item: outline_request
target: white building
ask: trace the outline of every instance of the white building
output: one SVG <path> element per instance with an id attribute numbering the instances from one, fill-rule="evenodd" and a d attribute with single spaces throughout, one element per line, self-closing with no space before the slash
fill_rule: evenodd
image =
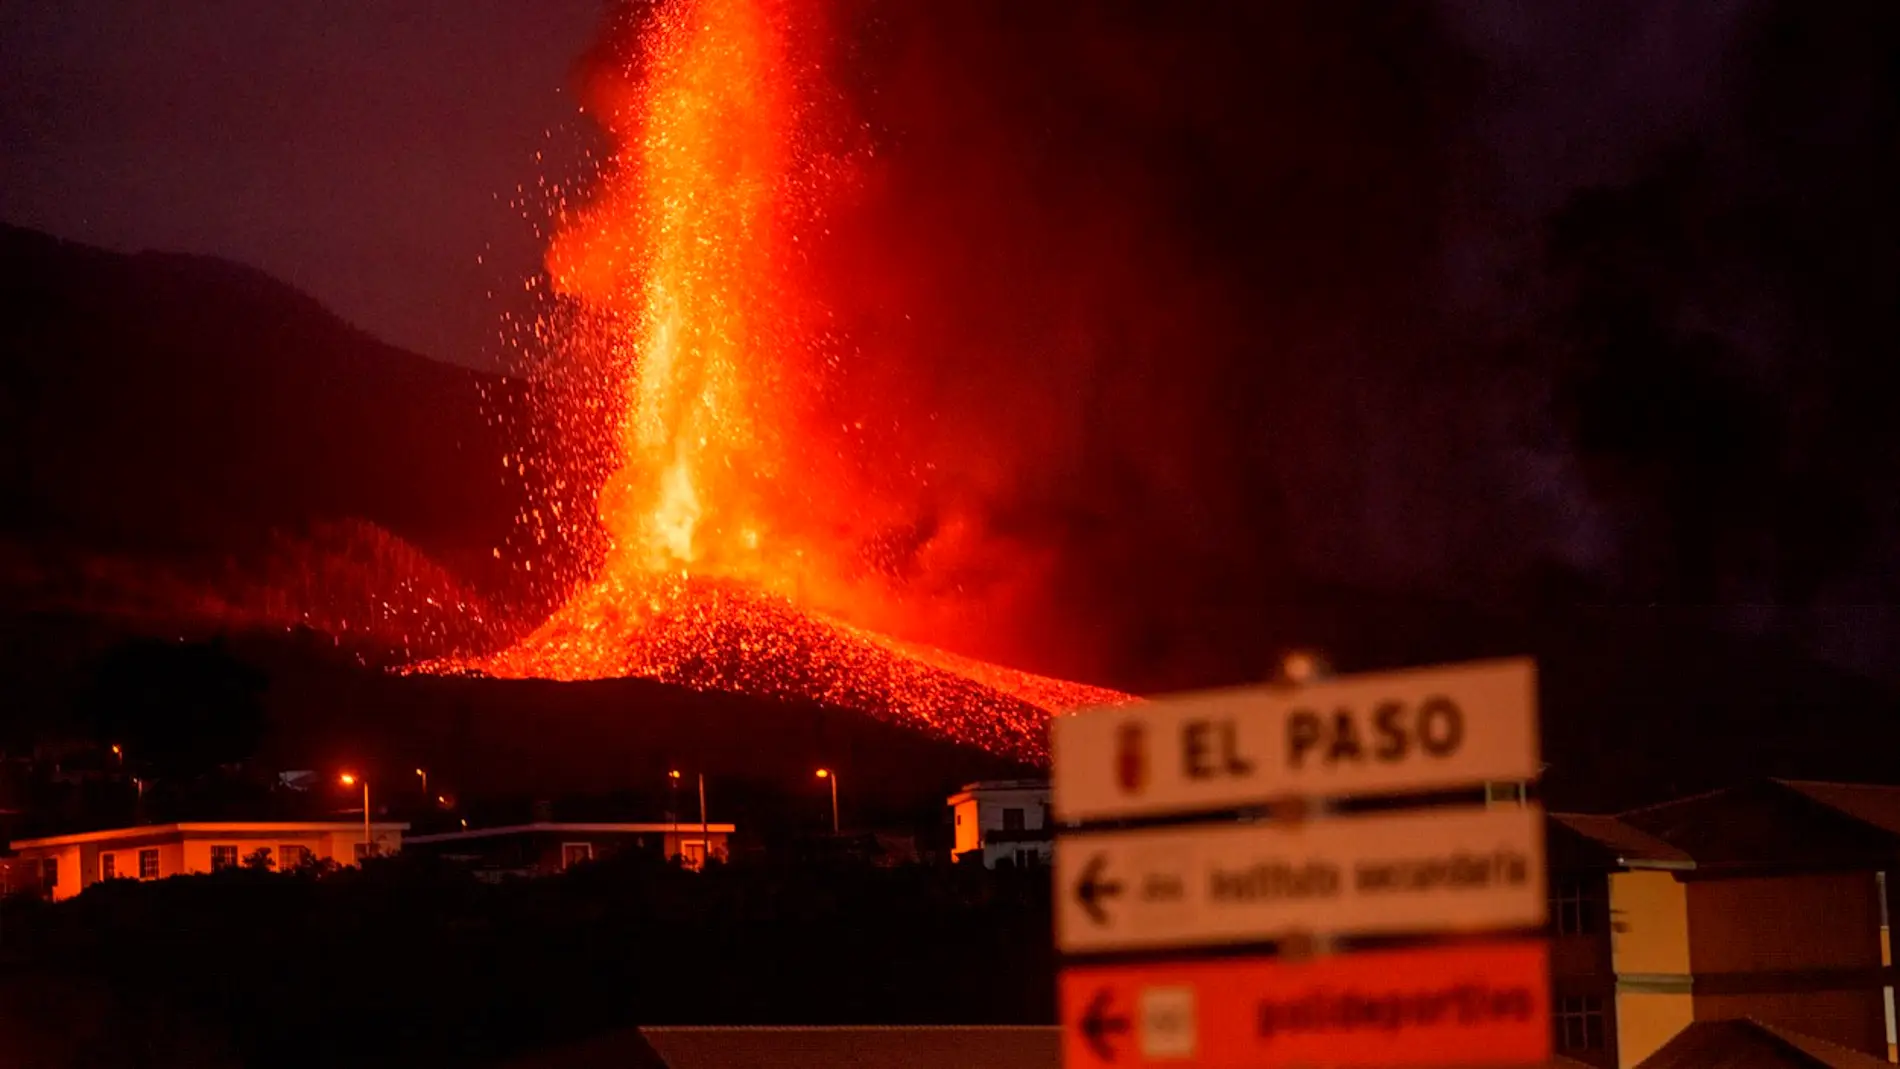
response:
<path id="1" fill-rule="evenodd" d="M 1050 864 L 1053 852 L 1053 828 L 1050 812 L 1051 789 L 1047 780 L 1006 780 L 969 783 L 947 800 L 954 818 L 954 855 L 957 861 L 978 860 L 987 868 L 994 868 L 1000 863 L 1021 867 Z"/>
<path id="2" fill-rule="evenodd" d="M 9 868 L 31 871 L 45 896 L 65 900 L 102 879 L 149 880 L 267 861 L 271 869 L 292 869 L 308 860 L 331 860 L 344 865 L 357 863 L 366 851 L 362 822 L 205 822 L 149 825 L 15 841 Z M 367 848 L 378 856 L 399 852 L 408 823 L 374 822 Z"/>

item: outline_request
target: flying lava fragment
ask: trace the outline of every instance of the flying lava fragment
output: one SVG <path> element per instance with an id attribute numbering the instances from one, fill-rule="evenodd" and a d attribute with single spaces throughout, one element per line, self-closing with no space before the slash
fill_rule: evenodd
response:
<path id="1" fill-rule="evenodd" d="M 594 111 L 615 145 L 584 207 L 562 212 L 546 260 L 556 297 L 576 313 L 559 320 L 572 334 L 552 340 L 565 375 L 586 377 L 586 389 L 556 392 L 555 425 L 575 429 L 607 408 L 609 429 L 587 438 L 606 477 L 593 501 L 602 551 L 553 616 L 511 646 L 488 655 L 432 663 L 422 668 L 566 680 L 637 676 L 694 686 L 815 700 L 862 710 L 1003 754 L 1032 759 L 1046 756 L 1044 722 L 1052 712 L 1128 699 L 1117 692 L 1025 673 L 889 637 L 848 623 L 850 599 L 871 596 L 862 580 L 840 581 L 846 548 L 827 541 L 827 519 L 850 506 L 827 465 L 827 446 L 808 434 L 807 400 L 823 390 L 825 342 L 797 273 L 799 232 L 821 216 L 835 161 L 811 146 L 806 119 L 818 71 L 797 46 L 799 0 L 664 0 L 637 14 L 629 58 L 618 62 Z"/>

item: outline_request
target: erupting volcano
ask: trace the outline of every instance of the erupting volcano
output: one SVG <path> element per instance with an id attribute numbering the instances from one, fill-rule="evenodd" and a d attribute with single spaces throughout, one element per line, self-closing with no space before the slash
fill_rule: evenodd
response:
<path id="1" fill-rule="evenodd" d="M 594 86 L 594 111 L 615 146 L 583 208 L 560 208 L 546 263 L 558 310 L 543 323 L 540 396 L 565 442 L 549 457 L 503 459 L 514 471 L 565 456 L 575 472 L 546 480 L 559 489 L 589 481 L 583 470 L 605 471 L 598 489 L 530 511 L 535 544 L 577 539 L 595 548 L 566 601 L 541 626 L 498 653 L 430 666 L 514 677 L 573 679 L 643 676 L 694 686 L 806 698 L 866 710 L 1001 753 L 1034 758 L 1044 754 L 1042 723 L 1051 713 L 1126 696 L 997 666 L 884 635 L 861 625 L 891 621 L 890 589 L 851 531 L 875 530 L 893 513 L 865 488 L 887 482 L 865 471 L 881 462 L 825 402 L 844 345 L 799 272 L 811 243 L 824 235 L 827 201 L 850 182 L 850 155 L 824 146 L 823 68 L 798 35 L 815 24 L 794 0 L 662 0 L 620 28 L 633 45 Z"/>

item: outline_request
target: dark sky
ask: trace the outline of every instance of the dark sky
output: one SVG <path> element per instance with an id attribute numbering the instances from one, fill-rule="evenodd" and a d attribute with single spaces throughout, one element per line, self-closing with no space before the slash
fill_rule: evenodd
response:
<path id="1" fill-rule="evenodd" d="M 497 312 L 488 292 L 514 285 L 537 263 L 536 242 L 509 201 L 543 172 L 534 157 L 575 113 L 569 74 L 598 27 L 603 0 L 335 0 L 259 3 L 248 0 L 9 0 L 0 14 L 0 219 L 127 252 L 150 248 L 220 255 L 262 268 L 311 293 L 347 319 L 395 343 L 442 358 L 476 363 L 493 345 Z"/>
<path id="2" fill-rule="evenodd" d="M 127 252 L 148 248 L 215 254 L 257 266 L 310 292 L 346 318 L 397 344 L 445 359 L 476 363 L 493 354 L 497 306 L 487 295 L 516 285 L 537 260 L 536 241 L 511 205 L 517 185 L 559 175 L 576 145 L 571 71 L 597 30 L 606 0 L 334 0 L 272 3 L 232 0 L 8 0 L 0 18 L 0 219 Z M 1509 171 L 1527 210 L 1542 209 L 1560 188 L 1601 175 L 1658 128 L 1691 118 L 1711 85 L 1725 36 L 1744 3 L 1709 4 L 1698 0 L 1443 0 L 1450 19 L 1508 77 L 1487 135 L 1511 157 Z M 536 161 L 553 129 L 557 166 Z"/>
<path id="3" fill-rule="evenodd" d="M 1114 657 L 1155 636 L 1233 637 L 1241 657 L 1297 578 L 1485 599 L 1542 580 L 1545 563 L 1585 573 L 1595 597 L 1638 605 L 1684 597 L 1747 611 L 1778 598 L 1820 609 L 1897 611 L 1900 447 L 1883 406 L 1900 382 L 1865 354 L 1892 351 L 1895 266 L 1893 197 L 1892 0 L 1327 0 L 1195 5 L 1122 0 L 824 0 L 838 11 L 875 11 L 852 94 L 881 153 L 825 279 L 840 315 L 912 395 L 906 452 L 948 471 L 941 510 L 1062 563 L 1036 587 L 1054 632 L 1097 609 L 1129 624 Z M 10 0 L 0 7 L 0 219 L 107 247 L 210 253 L 264 268 L 384 339 L 441 358 L 480 365 L 497 354 L 498 317 L 541 256 L 516 190 L 571 175 L 588 126 L 575 120 L 574 73 L 599 28 L 604 0 Z M 1771 623 L 1835 651 L 1848 632 L 1884 636 L 1847 658 L 1866 668 L 1900 646 L 1900 627 L 1792 614 Z M 872 377 L 839 397 L 889 409 L 887 384 Z M 1600 183 L 1622 191 L 1575 212 L 1578 191 Z M 1574 240 L 1558 257 L 1545 239 L 1563 217 Z"/>

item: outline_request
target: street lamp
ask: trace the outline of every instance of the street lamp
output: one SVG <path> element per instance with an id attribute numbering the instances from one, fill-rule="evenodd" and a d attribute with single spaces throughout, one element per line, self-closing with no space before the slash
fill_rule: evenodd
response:
<path id="1" fill-rule="evenodd" d="M 838 789 L 838 778 L 835 772 L 826 768 L 821 768 L 816 771 L 817 778 L 829 780 L 830 786 L 834 835 L 839 832 Z"/>
<path id="2" fill-rule="evenodd" d="M 421 781 L 421 792 L 425 798 L 428 796 L 428 775 L 425 769 L 418 767 L 413 770 Z"/>
<path id="3" fill-rule="evenodd" d="M 702 834 L 702 865 L 711 858 L 711 851 L 705 789 L 705 780 L 703 772 L 698 772 L 696 776 L 700 819 Z M 677 791 L 682 773 L 676 769 L 668 772 L 674 798 L 674 813 L 672 818 L 677 825 L 678 820 L 677 805 Z"/>
<path id="4" fill-rule="evenodd" d="M 365 863 L 374 850 L 371 829 L 370 789 L 367 777 L 360 777 L 346 772 L 339 777 L 343 786 L 353 786 L 361 783 L 363 795 L 363 854 Z"/>

